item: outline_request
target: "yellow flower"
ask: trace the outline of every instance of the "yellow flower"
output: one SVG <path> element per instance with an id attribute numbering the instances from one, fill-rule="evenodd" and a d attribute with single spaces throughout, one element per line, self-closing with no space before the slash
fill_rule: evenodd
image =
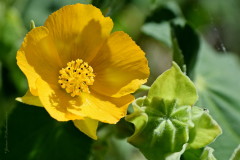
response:
<path id="1" fill-rule="evenodd" d="M 17 53 L 17 64 L 26 76 L 28 81 L 29 89 L 25 96 L 16 99 L 25 103 L 38 106 L 43 106 L 52 117 L 59 121 L 66 121 L 73 120 L 76 127 L 86 134 L 94 139 L 97 139 L 96 132 L 98 121 L 113 124 L 117 123 L 126 113 L 128 106 L 135 98 L 130 94 L 139 88 L 141 84 L 145 83 L 149 75 L 149 70 L 144 53 L 126 33 L 122 32 L 115 32 L 111 34 L 113 23 L 109 17 L 104 17 L 100 10 L 91 5 L 77 4 L 64 7 L 50 15 L 43 26 L 37 27 L 31 30 L 26 36 L 20 48 Z"/>

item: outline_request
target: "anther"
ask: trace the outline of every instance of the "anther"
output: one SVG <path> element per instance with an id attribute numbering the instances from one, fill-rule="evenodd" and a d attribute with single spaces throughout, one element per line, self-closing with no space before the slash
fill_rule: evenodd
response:
<path id="1" fill-rule="evenodd" d="M 93 85 L 95 75 L 93 72 L 93 68 L 87 64 L 87 63 L 80 59 L 75 60 L 77 61 L 72 61 L 67 63 L 67 67 L 60 70 L 59 73 L 60 74 L 58 83 L 60 84 L 62 88 L 66 90 L 67 94 L 68 92 L 72 97 L 81 95 L 82 92 L 90 93 L 88 86 Z M 75 74 L 76 71 L 79 74 Z M 71 78 L 71 82 L 70 80 Z"/>

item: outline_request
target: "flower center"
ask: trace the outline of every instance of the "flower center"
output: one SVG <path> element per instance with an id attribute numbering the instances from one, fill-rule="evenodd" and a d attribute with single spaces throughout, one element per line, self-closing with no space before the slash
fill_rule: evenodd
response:
<path id="1" fill-rule="evenodd" d="M 88 86 L 91 85 L 93 85 L 95 75 L 93 72 L 93 68 L 90 66 L 89 66 L 87 62 L 83 62 L 83 60 L 81 59 L 77 59 L 76 61 L 72 61 L 67 63 L 67 67 L 66 68 L 62 68 L 59 72 L 60 74 L 58 82 L 61 86 L 61 87 L 65 89 L 67 93 L 71 93 L 72 98 L 73 97 L 77 95 L 81 95 L 82 92 L 89 93 L 90 93 Z"/>

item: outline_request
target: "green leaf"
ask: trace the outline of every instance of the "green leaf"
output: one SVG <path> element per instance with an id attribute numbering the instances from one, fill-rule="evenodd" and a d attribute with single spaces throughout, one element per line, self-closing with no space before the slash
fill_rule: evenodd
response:
<path id="1" fill-rule="evenodd" d="M 126 117 L 126 120 L 134 124 L 135 128 L 135 132 L 128 140 L 131 144 L 139 148 L 146 158 L 153 160 L 157 159 L 161 160 L 179 158 L 182 153 L 185 149 L 186 145 L 185 145 L 189 139 L 189 133 L 188 135 L 189 128 L 193 125 L 191 121 L 191 106 L 183 106 L 179 107 L 176 102 L 176 100 L 166 100 L 159 97 L 153 97 L 151 101 L 148 100 L 148 98 L 143 98 L 137 99 L 133 105 L 136 111 Z"/>
<path id="2" fill-rule="evenodd" d="M 19 12 L 14 8 L 9 6 L 7 6 L 3 3 L 0 2 L 0 9 L 1 13 L 0 18 L 0 44 L 1 52 L 0 56 L 2 75 L 0 75 L 2 81 L 4 85 L 2 85 L 0 92 L 2 91 L 6 97 L 12 96 L 11 93 L 16 93 L 21 90 L 26 88 L 25 82 L 22 73 L 17 69 L 16 60 L 16 51 L 20 44 L 19 44 L 23 37 L 25 32 L 25 29 L 22 23 L 21 17 Z"/>
<path id="3" fill-rule="evenodd" d="M 176 2 L 172 1 L 159 1 L 156 3 L 157 5 L 150 15 L 146 18 L 146 22 L 154 22 L 159 23 L 164 21 L 168 21 L 173 19 L 182 14 L 180 9 Z"/>
<path id="4" fill-rule="evenodd" d="M 153 23 L 153 22 L 143 25 L 142 30 L 145 34 L 152 37 L 160 42 L 172 50 L 172 55 L 173 59 L 180 67 L 184 73 L 186 69 L 188 75 L 191 75 L 191 72 L 195 65 L 199 49 L 199 44 L 200 44 L 198 35 L 194 30 L 189 24 L 187 24 L 185 20 L 181 18 L 177 18 L 175 19 L 167 22 L 157 23 Z"/>
<path id="5" fill-rule="evenodd" d="M 214 149 L 213 149 L 210 147 L 204 147 L 206 148 L 196 149 L 192 149 L 188 150 L 182 155 L 181 160 L 216 160 L 216 159 L 213 154 Z"/>
<path id="6" fill-rule="evenodd" d="M 195 149 L 202 148 L 206 146 L 215 140 L 217 136 L 219 136 L 222 132 L 220 127 L 214 119 L 208 114 L 208 110 L 206 109 L 204 109 L 194 106 L 191 111 L 192 113 L 192 120 L 194 124 L 194 128 L 191 128 L 190 131 L 190 136 L 189 145 L 188 147 Z"/>
<path id="7" fill-rule="evenodd" d="M 173 44 L 176 44 L 172 46 L 174 51 L 173 55 L 178 55 L 179 59 L 181 60 L 178 64 L 181 66 L 183 65 L 183 61 L 186 65 L 186 67 L 187 75 L 191 75 L 191 72 L 194 67 L 196 62 L 199 49 L 199 44 L 200 44 L 198 35 L 194 29 L 188 24 L 186 22 L 182 25 L 177 24 L 178 22 L 174 21 L 171 26 L 172 30 Z M 182 60 L 180 56 L 182 52 L 184 60 Z M 175 49 L 178 47 L 179 47 L 179 49 Z M 180 52 L 181 50 L 181 53 L 177 53 Z"/>
<path id="8" fill-rule="evenodd" d="M 58 122 L 50 117 L 44 109 L 40 107 L 32 107 L 28 106 L 18 103 L 18 105 L 12 113 L 6 120 L 6 125 L 0 129 L 3 131 L 0 134 L 0 157 L 4 159 L 12 160 L 21 159 L 28 160 L 59 159 L 76 159 L 87 160 L 90 154 L 92 140 L 82 133 L 74 126 L 72 122 Z"/>
<path id="9" fill-rule="evenodd" d="M 127 143 L 126 139 L 117 139 L 117 138 L 113 136 L 114 137 L 109 137 L 108 141 L 109 143 L 109 147 L 107 152 L 106 155 L 103 160 L 137 160 L 142 159 L 140 160 L 145 160 L 144 156 L 142 155 L 140 151 L 135 148 L 135 147 L 128 143 Z M 97 159 L 95 160 L 100 160 L 98 159 Z"/>
<path id="10" fill-rule="evenodd" d="M 148 94 L 148 98 L 151 99 L 155 96 L 157 96 L 163 98 L 163 99 L 172 100 L 176 99 L 179 106 L 188 105 L 192 105 L 197 101 L 198 97 L 196 89 L 193 83 L 185 74 L 181 72 L 181 70 L 177 65 L 176 63 L 173 63 L 173 66 L 168 70 L 158 77 L 157 79 L 152 85 L 150 89 Z"/>
<path id="11" fill-rule="evenodd" d="M 21 14 L 14 8 L 8 7 L 6 6 L 2 3 L 0 3 L 1 14 L 4 17 L 0 18 L 0 27 L 1 31 L 0 36 L 0 45 L 7 45 L 4 47 L 8 47 L 16 44 L 23 35 L 25 31 L 25 30 L 22 23 L 21 17 L 19 15 Z M 0 56 L 6 56 L 5 54 L 1 54 Z"/>
<path id="12" fill-rule="evenodd" d="M 238 59 L 234 55 L 229 53 L 219 54 L 206 44 L 206 43 L 203 39 L 201 42 L 201 48 L 198 62 L 196 67 L 195 74 L 195 83 L 198 90 L 199 96 L 199 100 L 197 105 L 207 107 L 215 120 L 219 123 L 223 131 L 223 133 L 214 143 L 209 146 L 213 147 L 216 151 L 215 152 L 216 159 L 223 160 L 229 159 L 231 155 L 233 150 L 240 144 L 240 126 L 239 128 L 240 120 L 240 97 L 239 99 L 240 87 L 239 83 L 240 75 L 240 67 Z"/>
<path id="13" fill-rule="evenodd" d="M 230 159 L 231 160 L 240 160 L 240 144 L 234 151 Z"/>
<path id="14" fill-rule="evenodd" d="M 182 51 L 179 46 L 177 38 L 174 34 L 174 32 L 172 28 L 171 32 L 172 48 L 173 52 L 172 54 L 173 58 L 173 62 L 174 60 L 180 67 L 183 72 L 186 72 L 186 67 L 184 61 L 184 57 Z"/>
<path id="15" fill-rule="evenodd" d="M 182 14 L 178 4 L 173 1 L 159 1 L 159 6 L 153 10 L 152 14 L 147 17 L 146 22 L 147 22 L 142 28 L 143 33 L 152 37 L 164 44 L 168 47 L 172 49 L 173 60 L 179 65 L 182 70 L 187 72 L 187 75 L 191 75 L 196 62 L 197 56 L 199 49 L 199 43 L 200 45 L 199 37 L 197 33 L 186 21 L 182 16 Z"/>
<path id="16" fill-rule="evenodd" d="M 144 25 L 143 24 L 142 31 L 142 32 L 149 36 L 150 36 L 157 40 L 161 42 L 166 46 L 169 48 L 171 48 L 172 44 L 171 39 L 171 28 L 169 23 L 168 22 L 164 22 L 159 24 L 157 23 L 148 23 Z"/>
<path id="17" fill-rule="evenodd" d="M 142 31 L 143 33 L 155 39 L 165 46 L 166 47 L 171 50 L 172 54 L 172 60 L 174 61 L 180 66 L 181 70 L 185 72 L 186 67 L 184 63 L 184 59 L 182 51 L 179 46 L 177 37 L 176 36 L 174 33 L 174 31 L 169 22 L 155 23 L 151 22 L 144 25 L 143 24 Z"/>

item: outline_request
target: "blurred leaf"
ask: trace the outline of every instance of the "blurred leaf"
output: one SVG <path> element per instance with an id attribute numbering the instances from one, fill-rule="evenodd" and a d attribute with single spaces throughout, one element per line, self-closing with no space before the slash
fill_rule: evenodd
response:
<path id="1" fill-rule="evenodd" d="M 198 90 L 199 96 L 199 100 L 197 105 L 204 106 L 208 108 L 213 117 L 220 125 L 224 133 L 211 145 L 215 150 L 215 154 L 216 158 L 220 160 L 224 160 L 229 159 L 232 153 L 236 146 L 240 144 L 240 126 L 239 128 L 240 120 L 240 98 L 239 100 L 240 87 L 239 83 L 240 77 L 240 67 L 239 62 L 236 57 L 232 54 L 228 53 L 223 54 L 219 54 L 206 44 L 206 42 L 202 40 L 200 53 L 195 72 L 195 83 Z"/>
<path id="2" fill-rule="evenodd" d="M 171 20 L 175 18 L 181 14 L 181 12 L 177 4 L 173 1 L 159 1 L 156 7 L 146 19 L 147 24 L 148 23 L 151 22 L 160 23 L 162 22 Z"/>
<path id="3" fill-rule="evenodd" d="M 176 62 L 180 67 L 183 72 L 185 72 L 186 68 L 185 64 L 184 63 L 184 59 L 182 51 L 179 46 L 177 37 L 176 37 L 174 33 L 173 28 L 171 28 L 170 22 L 164 22 L 160 23 L 146 23 L 146 24 L 142 26 L 142 32 L 147 35 L 157 40 L 166 47 L 170 49 L 171 49 L 172 55 L 172 60 Z"/>
<path id="4" fill-rule="evenodd" d="M 131 3 L 132 0 L 103 0 L 105 1 L 101 0 L 92 0 L 92 5 L 93 5 L 98 8 L 100 8 L 105 16 L 111 16 L 111 17 L 115 15 L 115 14 L 120 12 L 124 7 L 130 3 Z"/>
<path id="5" fill-rule="evenodd" d="M 108 140 L 109 146 L 106 156 L 103 160 L 146 160 L 145 158 L 135 147 L 128 143 L 126 139 L 118 139 L 113 136 L 111 138 L 110 136 Z M 95 160 L 100 160 L 98 159 L 97 159 Z"/>
<path id="6" fill-rule="evenodd" d="M 1 95 L 2 87 L 2 75 L 3 77 L 2 68 L 2 62 L 0 60 L 0 93 Z"/>
<path id="7" fill-rule="evenodd" d="M 173 42 L 175 42 L 173 46 L 174 51 L 173 55 L 177 55 L 177 56 L 180 62 L 180 65 L 184 63 L 183 62 L 187 65 L 186 66 L 187 75 L 190 75 L 192 70 L 194 67 L 197 59 L 197 55 L 199 50 L 199 40 L 198 35 L 189 24 L 185 23 L 184 25 L 180 25 L 175 23 L 172 23 L 171 28 L 172 26 L 172 34 Z M 183 58 L 179 57 L 183 54 L 183 56 L 184 60 L 181 60 Z M 177 49 L 174 48 L 179 48 L 180 50 L 180 51 Z M 178 45 L 179 47 L 175 46 Z M 182 51 L 181 52 L 181 53 L 178 52 Z M 176 43 L 175 41 L 176 39 Z"/>
<path id="8" fill-rule="evenodd" d="M 131 123 L 126 121 L 125 118 L 122 118 L 116 125 L 116 137 L 120 139 L 121 139 L 131 136 L 134 132 L 134 125 Z"/>
<path id="9" fill-rule="evenodd" d="M 22 26 L 22 22 L 18 12 L 15 8 L 7 8 L 4 4 L 0 3 L 0 7 L 2 16 L 0 19 L 0 31 L 1 29 L 0 36 L 0 46 L 1 50 L 0 59 L 3 63 L 9 65 L 11 62 L 12 64 L 13 57 L 15 61 L 15 53 L 11 52 L 14 50 L 16 50 L 16 46 L 17 46 L 25 31 L 24 27 Z"/>
<path id="10" fill-rule="evenodd" d="M 92 144 L 92 148 L 91 152 L 92 152 L 90 156 L 89 160 L 105 160 L 105 158 L 106 154 L 109 149 L 109 145 L 106 140 L 102 140 L 100 139 L 96 141 Z"/>
<path id="11" fill-rule="evenodd" d="M 91 0 L 67 0 L 69 1 L 61 0 L 50 0 L 52 1 L 46 0 L 40 0 L 42 1 L 34 0 L 29 0 L 25 1 L 24 7 L 20 8 L 22 9 L 22 16 L 24 21 L 25 27 L 29 29 L 29 21 L 34 19 L 36 26 L 42 26 L 49 15 L 62 7 L 66 5 L 77 4 L 75 3 L 89 4 Z M 17 7 L 18 5 L 22 5 L 22 1 L 17 1 L 16 3 Z"/>
<path id="12" fill-rule="evenodd" d="M 187 76 L 182 73 L 180 69 L 175 62 L 173 64 L 172 68 L 160 75 L 152 85 L 150 89 L 148 94 L 148 98 L 150 99 L 156 96 L 161 97 L 161 98 L 171 100 L 176 99 L 179 106 L 186 105 L 192 105 L 197 101 L 198 97 L 196 89 L 193 83 Z"/>
<path id="13" fill-rule="evenodd" d="M 145 16 L 140 8 L 132 4 L 130 4 L 126 6 L 121 10 L 120 9 L 118 13 L 117 11 L 117 15 L 112 17 L 114 22 L 114 27 L 112 31 L 112 32 L 119 31 L 123 31 L 130 35 L 133 39 L 137 39 L 137 38 L 139 35 L 142 24 L 143 25 L 145 18 Z"/>
<path id="14" fill-rule="evenodd" d="M 192 23 L 191 24 L 194 28 L 198 28 L 204 25 L 208 25 L 212 23 L 211 21 L 213 17 L 212 18 L 210 14 L 206 7 L 201 4 L 203 2 L 201 1 L 196 1 L 192 3 L 185 3 L 188 1 L 185 1 L 181 6 L 183 13 L 188 22 Z M 206 1 L 208 4 L 209 2 L 212 3 L 210 1 Z"/>
<path id="15" fill-rule="evenodd" d="M 213 1 L 205 0 L 201 0 L 199 1 L 188 1 L 183 1 L 183 11 L 190 23 L 194 25 L 197 29 L 202 31 L 208 38 L 210 42 L 214 45 L 220 50 L 224 50 L 226 45 L 226 48 L 239 54 L 240 49 L 239 40 L 240 40 L 239 36 L 231 36 L 234 35 L 238 35 L 240 31 L 240 26 L 236 18 L 240 13 L 239 7 L 240 5 L 240 1 L 236 0 L 218 0 L 218 4 Z M 224 47 L 221 46 L 224 44 Z"/>
<path id="16" fill-rule="evenodd" d="M 176 18 L 167 22 L 157 23 L 146 23 L 142 28 L 142 32 L 147 35 L 152 37 L 160 42 L 172 50 L 173 61 L 174 61 L 179 65 L 183 72 L 187 71 L 187 75 L 190 75 L 192 70 L 194 67 L 196 62 L 197 56 L 199 49 L 199 40 L 198 35 L 189 24 L 186 23 L 184 19 L 180 18 Z"/>
<path id="17" fill-rule="evenodd" d="M 172 1 L 168 1 L 166 2 L 159 2 L 160 4 L 158 8 L 154 10 L 152 14 L 145 20 L 150 24 L 145 24 L 143 27 L 143 32 L 161 42 L 172 49 L 173 55 L 173 60 L 179 65 L 182 70 L 187 72 L 187 75 L 191 76 L 191 72 L 195 65 L 196 60 L 199 47 L 199 40 L 198 35 L 189 24 L 187 24 L 185 20 L 182 16 L 181 12 L 176 2 Z M 158 23 L 158 25 L 153 23 L 148 22 L 153 22 Z M 169 22 L 172 25 L 169 28 Z"/>
<path id="18" fill-rule="evenodd" d="M 146 160 L 139 150 L 127 142 L 126 138 L 120 137 L 120 140 L 118 135 L 116 136 L 115 137 L 116 129 L 116 125 L 101 124 L 100 122 L 100 130 L 98 131 L 98 135 L 99 139 L 93 143 L 91 152 L 91 156 L 89 160 L 130 160 L 128 159 L 135 160 Z M 122 132 L 118 133 L 121 134 Z"/>
<path id="19" fill-rule="evenodd" d="M 240 144 L 234 151 L 230 159 L 231 160 L 240 160 Z"/>
<path id="20" fill-rule="evenodd" d="M 175 61 L 184 73 L 185 71 L 186 73 L 186 68 L 184 60 L 184 57 L 182 51 L 179 46 L 178 41 L 174 34 L 172 28 L 171 30 L 171 34 L 172 46 L 173 54 L 172 52 L 172 57 L 173 61 Z"/>
<path id="21" fill-rule="evenodd" d="M 21 19 L 19 15 L 19 12 L 14 8 L 5 7 L 4 4 L 0 3 L 0 9 L 2 9 L 1 12 L 3 15 L 2 19 L 1 17 L 0 20 L 0 30 L 1 28 L 0 37 L 0 44 L 4 46 L 14 46 L 19 40 L 23 35 L 25 31 L 24 27 L 23 27 Z M 6 54 L 1 54 L 0 56 L 6 56 Z M 3 49 L 2 47 L 1 49 Z"/>
<path id="22" fill-rule="evenodd" d="M 15 8 L 10 8 L 3 5 L 5 4 L 0 3 L 0 8 L 3 15 L 3 16 L 0 20 L 0 49 L 1 47 L 0 61 L 2 64 L 1 70 L 2 74 L 1 79 L 4 84 L 1 90 L 5 95 L 9 96 L 13 93 L 17 94 L 16 93 L 25 89 L 25 82 L 21 73 L 19 69 L 15 69 L 17 68 L 16 61 L 16 51 L 20 41 L 22 38 L 24 34 L 25 30 L 22 23 L 19 13 Z"/>
<path id="23" fill-rule="evenodd" d="M 153 11 L 151 15 L 147 17 L 146 22 L 156 22 L 158 23 L 164 21 L 170 20 L 175 18 L 176 16 L 172 11 L 167 8 L 163 7 L 159 7 L 161 8 L 157 8 L 154 12 Z"/>
<path id="24" fill-rule="evenodd" d="M 213 149 L 210 147 L 204 147 L 206 148 L 196 149 L 192 149 L 188 150 L 182 155 L 181 160 L 216 160 L 216 159 L 213 154 L 214 149 Z"/>
<path id="25" fill-rule="evenodd" d="M 166 46 L 170 48 L 171 48 L 172 44 L 171 39 L 171 32 L 170 34 L 171 30 L 170 25 L 168 22 L 164 22 L 159 24 L 157 23 L 146 23 L 146 24 L 142 26 L 142 32 L 149 36 L 150 36 L 161 42 Z"/>
<path id="26" fill-rule="evenodd" d="M 71 122 L 58 122 L 50 117 L 44 109 L 39 107 L 34 107 L 23 105 L 19 103 L 19 104 L 9 117 L 6 120 L 6 126 L 1 128 L 2 131 L 0 137 L 0 141 L 5 143 L 0 143 L 0 157 L 5 159 L 12 160 L 20 159 L 29 160 L 57 159 L 61 160 L 72 159 L 79 159 L 84 160 L 89 158 L 90 151 L 92 140 L 79 131 Z"/>
<path id="27" fill-rule="evenodd" d="M 17 67 L 16 62 L 16 51 L 20 41 L 25 31 L 24 27 L 23 27 L 21 19 L 17 10 L 8 6 L 2 2 L 0 2 L 0 31 L 1 29 L 0 36 L 0 46 L 1 50 L 0 57 L 0 83 L 2 84 L 0 88 L 0 103 L 1 101 L 0 110 L 0 128 L 4 124 L 4 120 L 5 120 L 8 113 L 9 115 L 14 108 L 16 104 L 14 97 L 18 92 L 22 91 L 25 87 L 25 83 L 23 76 Z"/>
<path id="28" fill-rule="evenodd" d="M 102 6 L 107 4 L 108 5 L 109 5 L 111 1 L 107 0 L 104 1 L 100 0 L 92 0 L 92 3 L 91 4 L 98 8 L 101 8 Z"/>

